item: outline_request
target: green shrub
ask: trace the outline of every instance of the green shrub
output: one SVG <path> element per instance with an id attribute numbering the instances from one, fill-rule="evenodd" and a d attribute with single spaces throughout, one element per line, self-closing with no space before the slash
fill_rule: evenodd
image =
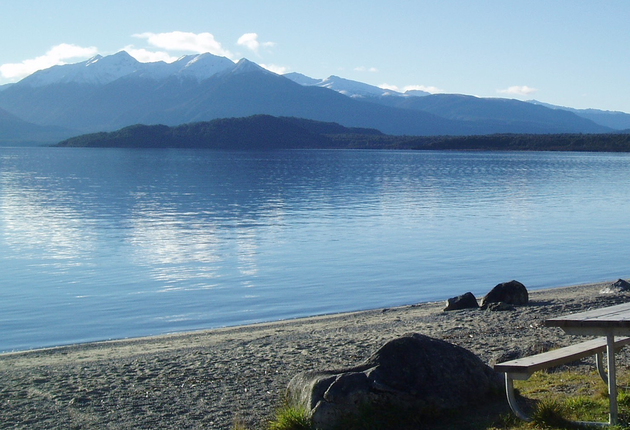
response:
<path id="1" fill-rule="evenodd" d="M 544 399 L 537 404 L 532 414 L 532 420 L 535 425 L 542 428 L 557 429 L 571 429 L 576 428 L 576 425 L 568 420 L 563 416 L 566 410 L 563 404 L 554 399 Z"/>
<path id="2" fill-rule="evenodd" d="M 304 408 L 296 407 L 288 405 L 285 405 L 278 409 L 275 417 L 269 424 L 269 430 L 313 430 L 312 422 L 308 413 Z"/>

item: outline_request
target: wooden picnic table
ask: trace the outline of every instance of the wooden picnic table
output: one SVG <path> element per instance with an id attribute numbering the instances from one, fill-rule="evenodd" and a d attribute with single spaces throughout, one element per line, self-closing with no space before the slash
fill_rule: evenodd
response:
<path id="1" fill-rule="evenodd" d="M 607 337 L 607 358 L 608 386 L 610 407 L 609 416 L 609 424 L 618 424 L 618 413 L 615 356 L 614 336 L 630 336 L 630 302 L 618 305 L 572 314 L 550 319 L 545 321 L 545 327 L 559 327 L 568 334 L 575 335 L 593 335 Z"/>

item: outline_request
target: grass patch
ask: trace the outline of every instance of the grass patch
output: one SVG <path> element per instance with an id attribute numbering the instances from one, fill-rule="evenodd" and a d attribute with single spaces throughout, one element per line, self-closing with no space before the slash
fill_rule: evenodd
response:
<path id="1" fill-rule="evenodd" d="M 536 405 L 532 414 L 532 421 L 534 425 L 541 428 L 558 429 L 572 429 L 579 428 L 565 417 L 566 413 L 566 406 L 555 399 L 546 399 L 536 404 Z"/>
<path id="2" fill-rule="evenodd" d="M 286 403 L 276 411 L 276 415 L 269 423 L 268 430 L 314 430 L 309 414 L 305 409 L 289 405 Z"/>
<path id="3" fill-rule="evenodd" d="M 574 421 L 606 422 L 608 418 L 608 401 L 607 388 L 595 371 L 587 373 L 575 368 L 570 371 L 554 372 L 536 372 L 528 381 L 514 381 L 519 395 L 519 404 L 530 413 L 534 421 L 527 423 L 515 417 L 508 407 L 503 391 L 494 400 L 467 410 L 437 414 L 420 414 L 416 411 L 402 410 L 396 408 L 364 406 L 358 416 L 348 417 L 338 428 L 345 430 L 401 430 L 414 429 L 437 430 L 527 430 L 538 429 L 557 430 L 578 429 L 586 427 L 576 425 Z M 266 428 L 270 430 L 315 430 L 307 411 L 285 404 L 279 408 Z M 619 398 L 618 396 L 620 425 L 606 428 L 612 430 L 630 429 L 630 374 L 618 372 Z M 235 426 L 233 430 L 247 430 Z"/>

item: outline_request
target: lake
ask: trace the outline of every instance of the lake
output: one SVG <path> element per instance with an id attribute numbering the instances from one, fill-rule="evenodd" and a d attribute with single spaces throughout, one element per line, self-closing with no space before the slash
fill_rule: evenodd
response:
<path id="1" fill-rule="evenodd" d="M 142 336 L 441 300 L 470 291 L 480 298 L 498 283 L 515 279 L 534 289 L 610 280 L 629 276 L 630 234 L 630 156 L 625 154 L 368 151 L 310 151 L 230 152 L 208 151 L 36 148 L 0 148 L 0 352 L 90 341 Z"/>

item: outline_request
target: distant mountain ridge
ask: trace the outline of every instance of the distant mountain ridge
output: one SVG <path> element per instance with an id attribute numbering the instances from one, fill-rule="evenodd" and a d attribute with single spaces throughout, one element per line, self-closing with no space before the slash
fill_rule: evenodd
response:
<path id="1" fill-rule="evenodd" d="M 125 51 L 109 56 L 97 56 L 84 62 L 53 67 L 36 72 L 17 83 L 2 87 L 0 93 L 0 107 L 20 119 L 38 126 L 52 126 L 75 130 L 75 134 L 114 130 L 135 124 L 176 126 L 182 124 L 224 118 L 266 115 L 303 118 L 318 121 L 337 123 L 346 127 L 373 128 L 392 135 L 480 135 L 496 133 L 605 133 L 614 130 L 575 113 L 508 99 L 489 99 L 449 94 L 399 93 L 335 76 L 318 80 L 299 74 L 277 75 L 246 59 L 235 63 L 227 58 L 206 54 L 185 56 L 174 62 L 139 63 Z M 0 123 L 0 141 L 5 130 Z"/>
<path id="2" fill-rule="evenodd" d="M 347 79 L 332 75 L 324 79 L 314 79 L 299 73 L 288 73 L 283 76 L 301 85 L 308 86 L 314 86 L 331 89 L 353 98 L 374 97 L 386 97 L 390 96 L 399 97 L 416 97 L 430 95 L 430 93 L 417 90 L 401 93 L 393 90 L 385 89 L 360 82 Z"/>
<path id="3" fill-rule="evenodd" d="M 590 120 L 598 124 L 617 130 L 626 130 L 630 129 L 630 114 L 622 112 L 593 109 L 578 109 L 553 105 L 535 100 L 530 100 L 527 102 L 537 105 L 543 106 L 551 109 L 568 111 L 574 113 L 579 116 Z"/>

